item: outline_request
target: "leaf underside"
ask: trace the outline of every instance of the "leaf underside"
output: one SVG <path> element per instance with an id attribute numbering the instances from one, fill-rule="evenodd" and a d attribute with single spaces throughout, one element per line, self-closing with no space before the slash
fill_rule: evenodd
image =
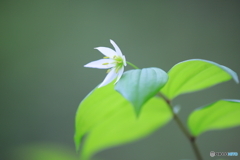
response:
<path id="1" fill-rule="evenodd" d="M 136 69 L 125 72 L 121 78 L 118 82 L 115 87 L 116 92 L 117 91 L 124 97 L 132 104 L 137 115 L 139 115 L 143 105 L 144 104 L 151 98 L 156 95 L 159 91 L 166 83 L 168 79 L 168 76 L 166 72 L 158 68 L 145 68 L 141 69 Z"/>

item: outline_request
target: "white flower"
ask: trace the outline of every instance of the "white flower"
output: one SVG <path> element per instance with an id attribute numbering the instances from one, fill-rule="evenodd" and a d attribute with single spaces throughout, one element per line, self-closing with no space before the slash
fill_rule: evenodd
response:
<path id="1" fill-rule="evenodd" d="M 120 49 L 117 45 L 113 40 L 110 40 L 111 43 L 115 49 L 115 51 L 110 48 L 105 47 L 101 47 L 93 48 L 99 50 L 101 53 L 105 55 L 104 59 L 97 60 L 84 65 L 84 67 L 94 68 L 103 69 L 108 69 L 107 73 L 108 73 L 104 80 L 98 87 L 99 88 L 104 86 L 108 84 L 114 80 L 116 77 L 115 85 L 121 77 L 124 71 L 124 66 L 126 66 L 126 61 L 125 57 L 122 53 Z"/>

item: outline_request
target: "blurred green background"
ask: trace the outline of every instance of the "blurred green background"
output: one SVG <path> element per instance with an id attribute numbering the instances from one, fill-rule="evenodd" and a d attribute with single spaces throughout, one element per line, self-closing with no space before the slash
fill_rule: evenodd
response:
<path id="1" fill-rule="evenodd" d="M 71 150 L 71 154 L 75 157 L 73 138 L 75 113 L 80 102 L 90 91 L 104 79 L 106 70 L 84 68 L 83 65 L 89 62 L 104 57 L 94 47 L 102 46 L 112 47 L 108 39 L 113 39 L 120 47 L 127 60 L 135 64 L 141 68 L 146 67 L 158 67 L 167 71 L 175 64 L 184 60 L 196 58 L 211 60 L 231 68 L 240 75 L 240 69 L 239 65 L 240 55 L 240 2 L 236 0 L 215 0 L 211 1 L 205 0 L 200 1 L 182 0 L 165 1 L 161 0 L 155 1 L 132 0 L 126 1 L 101 0 L 97 1 L 65 0 L 38 0 L 34 1 L 24 0 L 0 0 L 0 74 L 1 78 L 0 89 L 1 98 L 0 115 L 0 160 L 9 160 L 12 156 L 14 151 L 19 147 L 37 143 L 45 143 L 59 144 Z M 189 143 L 173 121 L 171 122 L 148 137 L 138 141 L 103 151 L 95 155 L 103 160 L 170 160 L 187 158 L 195 159 Z M 191 94 L 183 95 L 175 99 L 174 104 L 179 104 L 183 107 L 180 112 L 180 117 L 185 123 L 189 113 L 198 107 L 223 98 L 232 99 L 240 99 L 240 86 L 231 81 L 202 91 Z M 210 159 L 209 151 L 219 152 L 234 151 L 240 153 L 240 127 L 220 131 L 213 131 L 205 133 L 197 139 L 202 154 L 205 159 Z M 226 157 L 230 159 L 237 159 L 240 157 Z"/>

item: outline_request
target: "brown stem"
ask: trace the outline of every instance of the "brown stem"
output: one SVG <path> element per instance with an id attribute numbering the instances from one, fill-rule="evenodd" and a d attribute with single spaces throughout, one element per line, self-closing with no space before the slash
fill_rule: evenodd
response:
<path id="1" fill-rule="evenodd" d="M 173 115 L 173 117 L 175 121 L 176 122 L 180 129 L 188 139 L 191 144 L 192 147 L 194 152 L 197 159 L 198 160 L 203 160 L 197 145 L 195 141 L 196 141 L 196 138 L 189 133 L 189 132 L 183 124 L 180 119 L 174 111 L 173 108 L 171 104 L 171 100 L 166 97 L 166 96 L 159 92 L 157 95 L 163 98 L 168 105 Z"/>

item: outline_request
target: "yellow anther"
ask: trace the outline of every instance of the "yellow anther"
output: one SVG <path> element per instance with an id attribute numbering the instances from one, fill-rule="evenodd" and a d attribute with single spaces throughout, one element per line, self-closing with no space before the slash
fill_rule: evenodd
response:
<path id="1" fill-rule="evenodd" d="M 118 56 L 114 55 L 113 59 L 118 58 L 116 57 Z"/>
<path id="2" fill-rule="evenodd" d="M 109 73 L 111 69 L 108 69 L 106 73 Z"/>
<path id="3" fill-rule="evenodd" d="M 101 65 L 108 65 L 110 63 L 104 63 Z"/>
<path id="4" fill-rule="evenodd" d="M 115 74 L 116 72 L 117 74 L 120 69 L 118 66 L 115 70 Z"/>
<path id="5" fill-rule="evenodd" d="M 108 59 L 110 57 L 103 57 L 104 59 Z"/>

